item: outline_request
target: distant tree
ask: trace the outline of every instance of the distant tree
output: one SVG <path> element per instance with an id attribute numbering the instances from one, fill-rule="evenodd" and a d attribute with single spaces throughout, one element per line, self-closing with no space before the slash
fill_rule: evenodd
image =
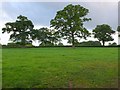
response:
<path id="1" fill-rule="evenodd" d="M 118 35 L 120 38 L 120 26 L 117 27 Z"/>
<path id="2" fill-rule="evenodd" d="M 115 43 L 109 43 L 108 47 L 109 46 L 117 46 L 117 43 L 113 42 Z"/>
<path id="3" fill-rule="evenodd" d="M 58 42 L 58 46 L 64 46 L 64 44 L 60 42 L 59 44 Z"/>
<path id="4" fill-rule="evenodd" d="M 9 22 L 4 25 L 7 27 L 3 28 L 2 29 L 3 32 L 2 33 L 8 32 L 7 33 L 13 32 L 12 33 L 10 36 L 10 39 L 14 41 L 12 42 L 17 42 L 15 43 L 20 42 L 21 45 L 25 46 L 25 44 L 29 42 L 32 43 L 28 40 L 30 40 L 30 37 L 34 26 L 31 20 L 30 20 L 26 17 L 21 15 L 19 16 L 18 16 L 16 21 L 14 22 Z"/>
<path id="5" fill-rule="evenodd" d="M 104 47 L 105 43 L 105 42 L 112 41 L 114 40 L 111 35 L 116 32 L 112 30 L 110 26 L 106 24 L 101 24 L 103 25 L 97 25 L 97 27 L 93 30 L 94 38 L 97 38 L 100 42 L 101 40 Z"/>
<path id="6" fill-rule="evenodd" d="M 118 26 L 117 29 L 118 32 L 120 32 L 120 26 Z"/>
<path id="7" fill-rule="evenodd" d="M 50 35 L 50 33 L 48 29 L 49 28 L 43 28 L 45 27 L 39 29 L 35 29 L 34 32 L 36 34 L 33 34 L 32 39 L 36 39 L 40 41 L 38 42 L 41 42 L 41 45 L 45 46 L 46 44 L 49 40 L 48 39 Z"/>
<path id="8" fill-rule="evenodd" d="M 46 28 L 43 27 L 43 28 L 38 29 L 34 30 L 32 38 L 32 39 L 36 40 L 34 39 L 40 40 L 38 41 L 42 43 L 40 45 L 44 46 L 48 45 L 52 45 L 53 46 L 56 42 L 57 44 L 58 38 L 56 32 L 53 30 Z"/>
<path id="9" fill-rule="evenodd" d="M 101 43 L 98 41 L 85 41 L 87 42 L 84 41 L 82 42 L 81 42 L 77 45 L 80 46 L 101 46 Z"/>
<path id="10" fill-rule="evenodd" d="M 54 46 L 54 44 L 48 41 L 45 43 L 43 42 L 39 45 L 42 46 Z"/>
<path id="11" fill-rule="evenodd" d="M 87 21 L 91 20 L 91 18 L 87 18 L 85 17 L 89 12 L 89 10 L 79 5 L 74 5 L 70 4 L 68 5 L 62 10 L 58 11 L 55 17 L 55 18 L 50 21 L 51 27 L 54 27 L 59 32 L 61 37 L 63 37 L 63 38 L 68 40 L 69 43 L 72 43 L 73 48 L 75 45 L 75 39 L 78 38 L 82 38 L 86 39 L 86 37 L 90 35 L 90 34 L 87 29 L 83 26 L 84 22 Z"/>

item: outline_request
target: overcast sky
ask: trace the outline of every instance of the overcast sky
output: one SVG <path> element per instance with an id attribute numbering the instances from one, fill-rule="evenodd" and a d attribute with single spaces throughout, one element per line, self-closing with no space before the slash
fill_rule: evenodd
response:
<path id="1" fill-rule="evenodd" d="M 29 17 L 27 18 L 31 20 L 32 20 L 35 26 L 35 28 L 38 28 L 44 26 L 49 27 L 50 25 L 50 20 L 54 18 L 56 14 L 56 12 L 63 9 L 66 5 L 71 4 L 79 4 L 88 9 L 89 9 L 89 13 L 87 17 L 93 18 L 91 19 L 93 20 L 85 23 L 85 27 L 89 29 L 87 30 L 91 30 L 90 31 L 96 27 L 96 25 L 104 24 L 108 24 L 113 28 L 111 29 L 116 30 L 118 25 L 118 2 L 2 2 L 0 6 L 0 10 L 2 14 L 0 14 L 0 29 L 4 27 L 4 25 L 6 22 L 10 22 L 15 21 L 17 16 L 22 15 Z M 8 39 L 8 35 L 2 35 L 2 41 L 0 42 L 5 43 Z M 117 38 L 117 34 L 116 37 L 114 34 L 115 42 L 118 42 Z"/>

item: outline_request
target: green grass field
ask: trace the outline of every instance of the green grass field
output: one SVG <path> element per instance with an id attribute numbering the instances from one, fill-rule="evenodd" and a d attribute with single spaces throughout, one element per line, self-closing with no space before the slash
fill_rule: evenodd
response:
<path id="1" fill-rule="evenodd" d="M 97 48 L 88 47 L 70 48 L 66 48 L 62 47 L 64 48 L 19 48 L 3 49 L 2 52 L 2 67 L 3 65 L 2 72 L 2 78 L 3 82 L 2 84 L 3 88 L 12 88 L 10 87 L 19 88 L 17 87 L 26 88 L 76 88 L 107 88 L 111 88 L 117 87 L 118 83 L 118 48 L 109 48 L 95 47 Z"/>

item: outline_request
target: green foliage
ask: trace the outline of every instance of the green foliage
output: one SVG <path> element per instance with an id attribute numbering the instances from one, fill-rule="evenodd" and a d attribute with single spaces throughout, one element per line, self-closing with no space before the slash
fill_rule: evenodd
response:
<path id="1" fill-rule="evenodd" d="M 91 18 L 87 18 L 85 17 L 89 12 L 89 10 L 79 5 L 73 5 L 71 4 L 67 6 L 62 10 L 58 11 L 55 17 L 55 18 L 50 21 L 51 27 L 53 27 L 57 30 L 58 30 L 59 35 L 65 39 L 69 40 L 67 41 L 71 43 L 72 43 L 73 47 L 74 45 L 75 41 L 75 37 L 76 39 L 77 37 L 86 39 L 86 37 L 90 35 L 90 34 L 87 29 L 83 26 L 84 22 L 87 21 L 91 20 Z"/>
<path id="2" fill-rule="evenodd" d="M 85 42 L 81 42 L 78 44 L 76 45 L 81 46 L 101 46 L 101 43 L 98 41 L 89 41 Z"/>
<path id="3" fill-rule="evenodd" d="M 25 43 L 27 44 L 23 46 L 20 42 L 16 42 L 18 43 L 9 43 L 6 45 L 2 45 L 3 48 L 27 48 L 32 47 L 34 46 L 30 43 Z"/>
<path id="4" fill-rule="evenodd" d="M 4 32 L 11 33 L 12 32 L 11 36 L 10 34 L 10 39 L 12 39 L 14 43 L 15 42 L 19 42 L 23 45 L 24 45 L 28 42 L 29 42 L 32 31 L 34 26 L 31 20 L 30 20 L 26 17 L 21 15 L 19 16 L 18 16 L 16 21 L 14 22 L 9 22 L 5 24 L 6 27 L 2 29 L 3 32 L 1 33 L 6 33 Z"/>
<path id="5" fill-rule="evenodd" d="M 59 44 L 58 42 L 58 46 L 64 46 L 64 44 L 60 42 Z"/>
<path id="6" fill-rule="evenodd" d="M 120 37 L 120 26 L 118 26 L 117 29 L 118 33 L 119 32 L 118 36 Z"/>
<path id="7" fill-rule="evenodd" d="M 21 48 L 22 46 L 22 45 L 15 43 L 9 43 L 6 45 L 2 45 L 2 48 Z"/>
<path id="8" fill-rule="evenodd" d="M 54 46 L 54 44 L 50 42 L 47 41 L 47 42 L 44 43 L 43 41 L 40 45 L 41 46 Z"/>
<path id="9" fill-rule="evenodd" d="M 118 26 L 117 29 L 118 32 L 120 32 L 120 26 Z"/>
<path id="10" fill-rule="evenodd" d="M 113 42 L 115 43 L 109 43 L 109 46 L 117 46 L 117 43 Z"/>
<path id="11" fill-rule="evenodd" d="M 103 25 L 97 25 L 95 29 L 93 30 L 94 38 L 96 38 L 100 41 L 102 41 L 104 47 L 105 42 L 112 41 L 114 40 L 111 35 L 116 32 L 112 30 L 110 26 L 106 24 L 101 24 Z"/>
<path id="12" fill-rule="evenodd" d="M 15 47 L 20 47 L 22 46 L 18 43 L 8 43 L 7 46 L 8 47 L 14 48 Z"/>
<path id="13" fill-rule="evenodd" d="M 42 43 L 41 44 L 42 46 L 53 45 L 58 42 L 56 41 L 59 41 L 59 37 L 57 33 L 56 33 L 54 29 L 51 29 L 45 28 L 44 27 L 39 29 L 34 30 L 32 37 L 34 39 L 40 40 L 38 41 Z"/>

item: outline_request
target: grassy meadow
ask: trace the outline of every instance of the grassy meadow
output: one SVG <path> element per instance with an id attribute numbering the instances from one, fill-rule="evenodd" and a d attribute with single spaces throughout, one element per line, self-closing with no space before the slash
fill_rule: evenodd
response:
<path id="1" fill-rule="evenodd" d="M 113 88 L 117 87 L 118 83 L 118 48 L 114 48 L 90 47 L 79 47 L 73 48 L 67 47 L 69 48 L 63 47 L 57 48 L 10 48 L 2 49 L 2 87 L 5 88 L 20 88 L 18 87 L 25 88 Z"/>

